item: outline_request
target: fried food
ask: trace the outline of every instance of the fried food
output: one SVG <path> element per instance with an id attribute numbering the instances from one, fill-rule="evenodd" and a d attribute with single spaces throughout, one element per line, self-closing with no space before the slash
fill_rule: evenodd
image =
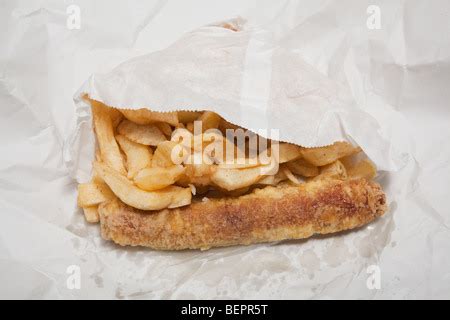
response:
<path id="1" fill-rule="evenodd" d="M 198 120 L 202 122 L 202 128 L 203 132 L 204 132 L 210 129 L 217 129 L 219 126 L 221 120 L 220 116 L 213 112 L 207 112 L 203 113 Z"/>
<path id="2" fill-rule="evenodd" d="M 132 122 L 128 120 L 123 120 L 120 124 L 117 129 L 119 133 L 127 138 L 132 141 L 144 145 L 153 146 L 157 146 L 158 144 L 167 140 L 166 136 L 162 133 L 158 126 L 154 124 L 142 125 Z"/>
<path id="3" fill-rule="evenodd" d="M 328 165 L 322 167 L 320 171 L 320 174 L 316 179 L 330 178 L 344 180 L 348 178 L 347 171 L 344 165 L 338 160 L 336 160 L 336 161 Z"/>
<path id="4" fill-rule="evenodd" d="M 347 171 L 349 178 L 354 179 L 364 178 L 370 180 L 375 178 L 377 173 L 376 167 L 375 166 L 371 161 L 367 159 L 364 159 L 360 161 L 352 165 L 351 164 L 347 170 Z"/>
<path id="5" fill-rule="evenodd" d="M 314 148 L 306 148 L 293 144 L 267 139 L 228 122 L 212 111 L 196 112 L 185 111 L 162 113 L 143 109 L 118 111 L 99 102 L 91 101 L 98 148 L 91 182 L 78 185 L 78 205 L 83 209 L 86 220 L 91 223 L 100 223 L 103 237 L 122 245 L 145 246 L 162 250 L 207 249 L 212 247 L 305 238 L 317 234 L 331 233 L 358 227 L 375 219 L 386 211 L 385 196 L 379 185 L 371 181 L 376 176 L 376 167 L 367 159 L 361 159 L 361 149 L 346 142 L 337 142 L 330 146 Z"/>
<path id="6" fill-rule="evenodd" d="M 120 173 L 125 174 L 126 172 L 123 159 L 118 145 L 115 139 L 114 134 L 114 129 L 112 120 L 109 112 L 109 108 L 96 101 L 92 101 L 92 107 L 94 127 L 101 156 L 104 161 L 110 166 Z"/>
<path id="7" fill-rule="evenodd" d="M 193 122 L 199 118 L 202 114 L 201 112 L 185 111 L 179 111 L 178 114 L 178 119 L 180 123 L 186 124 L 192 122 Z"/>
<path id="8" fill-rule="evenodd" d="M 343 181 L 337 180 L 321 180 L 308 182 L 299 186 L 290 186 L 268 187 L 256 190 L 249 194 L 234 198 L 211 199 L 203 202 L 194 202 L 189 206 L 171 210 L 167 209 L 150 214 L 127 206 L 117 201 L 101 204 L 99 208 L 102 236 L 120 245 L 143 246 L 159 250 L 208 249 L 214 247 L 236 245 L 247 245 L 255 243 L 307 238 L 317 234 L 328 234 L 359 227 L 370 222 L 386 212 L 385 195 L 378 184 L 361 179 Z"/>
<path id="9" fill-rule="evenodd" d="M 174 208 L 182 205 L 186 205 L 190 204 L 192 195 L 190 188 L 184 188 L 175 186 L 171 186 L 158 191 L 148 192 L 141 189 L 136 186 L 124 176 L 118 173 L 104 164 L 96 162 L 94 165 L 94 169 L 96 172 L 105 182 L 119 199 L 125 203 L 135 208 L 143 210 L 160 210 L 166 208 Z"/>
<path id="10" fill-rule="evenodd" d="M 146 146 L 132 141 L 125 137 L 117 134 L 116 139 L 120 146 L 120 147 L 125 154 L 127 159 L 127 176 L 130 180 L 141 170 L 151 165 L 152 155 L 152 150 Z"/>
<path id="11" fill-rule="evenodd" d="M 86 221 L 90 223 L 95 224 L 99 222 L 100 221 L 98 209 L 98 206 L 93 206 L 89 207 L 84 207 L 83 210 Z"/>
<path id="12" fill-rule="evenodd" d="M 307 162 L 307 161 L 303 159 L 299 159 L 290 162 L 285 165 L 295 174 L 306 177 L 314 177 L 319 175 L 319 167 L 318 167 Z"/>
<path id="13" fill-rule="evenodd" d="M 332 163 L 341 158 L 356 154 L 362 150 L 358 147 L 355 147 L 347 142 L 337 142 L 330 146 L 314 148 L 304 148 L 302 151 L 302 155 L 304 159 L 313 165 L 318 166 L 324 166 Z"/>
<path id="14" fill-rule="evenodd" d="M 142 170 L 138 173 L 134 179 L 135 184 L 140 188 L 144 190 L 149 191 L 159 190 L 172 185 L 177 181 L 186 170 L 187 169 L 180 165 L 175 165 L 171 167 L 157 167 L 147 168 Z"/>
<path id="15" fill-rule="evenodd" d="M 98 205 L 103 202 L 110 200 L 114 198 L 114 194 L 106 184 L 102 182 L 90 182 L 92 183 L 80 184 L 78 187 L 78 196 L 77 203 L 79 207 L 89 207 Z"/>
<path id="16" fill-rule="evenodd" d="M 281 164 L 295 160 L 301 157 L 302 155 L 302 148 L 293 144 L 285 143 L 281 143 L 278 145 L 279 151 L 278 149 L 279 158 L 278 160 L 280 164 Z"/>
<path id="17" fill-rule="evenodd" d="M 155 167 L 160 167 L 164 168 L 171 167 L 175 165 L 174 158 L 172 155 L 173 152 L 177 152 L 177 150 L 182 150 L 181 148 L 177 148 L 178 146 L 179 145 L 175 142 L 171 141 L 166 141 L 159 144 L 154 153 L 154 155 L 152 161 L 152 166 Z"/>
<path id="18" fill-rule="evenodd" d="M 159 122 L 163 123 L 167 123 L 173 126 L 175 126 L 179 123 L 178 118 L 178 114 L 175 112 L 157 112 L 151 111 L 147 109 L 141 109 L 137 110 L 121 110 L 122 114 L 130 121 L 141 125 L 146 125 Z"/>

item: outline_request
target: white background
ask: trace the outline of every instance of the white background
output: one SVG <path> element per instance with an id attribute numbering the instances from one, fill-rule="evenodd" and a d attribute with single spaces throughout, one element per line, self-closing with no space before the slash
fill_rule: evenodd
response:
<path id="1" fill-rule="evenodd" d="M 0 298 L 333 298 L 450 298 L 450 212 L 448 208 L 450 172 L 450 5 L 448 1 L 126 1 L 2 1 L 0 5 L 0 143 L 2 150 L 0 161 Z M 392 208 L 386 217 L 366 229 L 343 235 L 274 245 L 218 249 L 208 252 L 155 253 L 144 249 L 122 249 L 101 240 L 96 226 L 87 226 L 76 206 L 76 185 L 64 165 L 62 150 L 76 120 L 73 95 L 91 73 L 106 71 L 128 58 L 167 47 L 185 31 L 237 15 L 267 26 L 280 34 L 287 28 L 295 31 L 295 38 L 286 40 L 304 43 L 303 57 L 322 72 L 338 80 L 362 83 L 366 98 L 375 95 L 400 113 L 400 118 L 385 121 L 399 121 L 397 130 L 407 132 L 412 145 L 409 166 L 393 176 L 388 189 Z M 341 70 L 331 68 L 338 57 L 351 55 L 363 75 L 361 79 L 343 79 Z M 374 263 L 381 269 L 381 290 L 368 290 L 366 267 Z M 379 5 L 381 12 L 381 30 L 367 30 L 367 8 L 370 4 Z M 68 30 L 66 8 L 73 4 L 81 9 L 81 29 Z M 67 267 L 78 265 L 81 271 L 81 289 L 72 291 L 67 286 Z"/>

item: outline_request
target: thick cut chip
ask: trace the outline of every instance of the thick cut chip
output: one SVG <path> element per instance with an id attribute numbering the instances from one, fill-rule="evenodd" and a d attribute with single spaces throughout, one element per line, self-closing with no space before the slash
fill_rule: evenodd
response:
<path id="1" fill-rule="evenodd" d="M 339 159 L 344 166 L 345 166 L 347 170 L 352 167 L 356 165 L 356 164 L 359 160 L 357 159 L 360 159 L 360 155 L 356 154 L 354 155 L 350 155 Z"/>
<path id="2" fill-rule="evenodd" d="M 223 137 L 220 133 L 218 134 L 208 133 L 196 135 L 191 137 L 190 141 L 185 138 L 189 137 L 185 136 L 182 143 L 188 151 L 188 153 L 184 161 L 186 163 L 206 163 L 211 164 L 214 162 L 215 156 L 223 153 Z"/>
<path id="3" fill-rule="evenodd" d="M 364 178 L 370 180 L 375 178 L 377 171 L 377 170 L 375 166 L 370 160 L 366 159 L 364 159 L 349 167 L 347 167 L 347 171 L 349 178 L 353 179 L 357 179 Z"/>
<path id="4" fill-rule="evenodd" d="M 101 203 L 113 199 L 114 195 L 108 186 L 103 182 L 90 182 L 92 183 L 80 184 L 78 186 L 78 197 L 77 202 L 79 207 L 88 207 L 95 206 Z"/>
<path id="5" fill-rule="evenodd" d="M 202 163 L 200 164 L 185 164 L 186 169 L 184 173 L 180 178 L 177 183 L 181 185 L 186 186 L 190 184 L 194 185 L 197 188 L 205 187 L 206 188 L 211 185 L 211 175 L 214 171 L 216 167 L 212 165 Z"/>
<path id="6" fill-rule="evenodd" d="M 115 129 L 117 128 L 120 123 L 121 123 L 124 118 L 123 114 L 120 111 L 116 109 L 110 108 L 110 115 L 112 122 L 114 130 Z"/>
<path id="7" fill-rule="evenodd" d="M 169 139 L 171 138 L 173 131 L 171 126 L 167 123 L 156 123 L 155 125 L 159 128 L 164 135 Z"/>
<path id="8" fill-rule="evenodd" d="M 239 169 L 252 168 L 263 165 L 265 164 L 261 162 L 267 162 L 272 160 L 272 158 L 266 159 L 266 154 L 253 155 L 248 155 L 244 152 L 239 152 L 238 148 L 232 147 L 236 149 L 232 153 L 229 149 L 230 154 L 226 154 L 227 148 L 226 144 L 231 142 L 227 139 L 224 139 L 224 143 L 222 145 L 223 151 L 213 157 L 218 164 L 218 168 L 229 169 Z M 215 149 L 220 151 L 220 147 Z"/>
<path id="9" fill-rule="evenodd" d="M 151 124 L 157 122 L 164 122 L 169 124 L 175 126 L 179 123 L 178 118 L 177 112 L 157 112 L 151 111 L 147 109 L 140 109 L 138 110 L 121 110 L 124 116 L 129 120 L 138 124 L 144 125 Z"/>
<path id="10" fill-rule="evenodd" d="M 103 161 L 120 173 L 125 174 L 126 172 L 121 152 L 114 137 L 114 130 L 112 121 L 107 107 L 100 103 L 92 100 L 92 110 L 93 114 L 94 126 L 100 151 L 101 157 Z"/>
<path id="11" fill-rule="evenodd" d="M 92 223 L 94 224 L 99 222 L 100 219 L 99 218 L 98 206 L 90 206 L 92 207 L 87 207 L 83 208 L 84 215 L 87 222 Z"/>
<path id="12" fill-rule="evenodd" d="M 221 117 L 215 113 L 207 111 L 202 114 L 202 116 L 197 120 L 202 122 L 202 132 L 204 132 L 210 129 L 217 129 L 219 126 L 221 119 Z"/>
<path id="13" fill-rule="evenodd" d="M 165 168 L 174 166 L 176 164 L 180 164 L 184 158 L 185 154 L 184 148 L 179 144 L 173 141 L 166 141 L 160 144 L 159 144 L 154 153 L 152 161 L 152 167 L 163 167 Z"/>
<path id="14" fill-rule="evenodd" d="M 172 191 L 173 194 L 171 204 L 167 207 L 170 209 L 182 207 L 186 206 L 191 204 L 192 200 L 192 192 L 191 188 L 183 188 L 174 186 L 170 186 L 165 189 L 161 190 L 168 190 L 171 188 L 179 191 L 177 192 Z"/>
<path id="15" fill-rule="evenodd" d="M 235 130 L 242 129 L 242 127 L 233 124 L 223 119 L 222 118 L 219 124 L 219 129 L 224 135 L 226 134 L 226 130 Z"/>
<path id="16" fill-rule="evenodd" d="M 124 119 L 118 127 L 118 132 L 122 135 L 126 137 L 130 140 L 144 145 L 155 146 L 167 140 L 165 136 L 157 126 L 153 124 L 145 125 L 140 125 Z"/>
<path id="17" fill-rule="evenodd" d="M 332 163 L 339 159 L 350 155 L 355 154 L 361 151 L 360 147 L 355 147 L 350 144 L 346 142 L 337 142 L 330 146 L 314 148 L 306 148 L 302 149 L 302 154 L 303 158 L 313 165 L 320 166 L 324 166 Z"/>
<path id="18" fill-rule="evenodd" d="M 204 140 L 203 138 L 203 134 L 199 134 L 199 135 L 192 136 L 192 150 L 195 152 L 202 152 L 202 151 L 207 144 Z"/>
<path id="19" fill-rule="evenodd" d="M 214 188 L 216 189 L 210 191 L 207 195 L 209 197 L 214 198 L 233 197 L 238 197 L 245 194 L 249 192 L 251 188 L 250 187 L 246 187 L 229 191 L 226 190 L 218 187 Z"/>
<path id="20" fill-rule="evenodd" d="M 194 123 L 192 122 L 190 122 L 186 124 L 186 128 L 189 132 L 194 133 Z"/>
<path id="21" fill-rule="evenodd" d="M 286 164 L 289 169 L 294 173 L 305 177 L 314 177 L 318 175 L 319 175 L 319 168 L 307 162 L 306 160 L 302 159 L 297 159 Z"/>
<path id="22" fill-rule="evenodd" d="M 254 158 L 238 158 L 231 161 L 229 161 L 223 162 L 218 164 L 218 167 L 224 169 L 238 169 L 253 168 L 261 165 L 258 158 L 256 157 Z"/>
<path id="23" fill-rule="evenodd" d="M 250 187 L 246 187 L 242 188 L 230 191 L 227 192 L 227 195 L 233 197 L 238 197 L 245 194 L 246 193 L 248 193 L 250 189 Z"/>
<path id="24" fill-rule="evenodd" d="M 299 180 L 299 178 L 294 175 L 287 167 L 283 167 L 282 170 L 282 171 L 290 181 L 297 185 L 301 184 L 301 183 L 305 181 Z"/>
<path id="25" fill-rule="evenodd" d="M 172 134 L 171 141 L 178 143 L 182 145 L 188 149 L 192 149 L 194 141 L 194 137 L 192 133 L 188 130 L 185 128 L 177 128 Z"/>
<path id="26" fill-rule="evenodd" d="M 193 122 L 199 118 L 202 114 L 202 112 L 186 111 L 179 111 L 178 114 L 178 118 L 179 122 L 185 124 L 191 122 Z"/>
<path id="27" fill-rule="evenodd" d="M 110 107 L 100 102 L 95 100 L 89 99 L 89 100 L 91 103 L 91 105 L 95 105 L 94 104 L 106 110 L 110 117 L 113 125 L 114 130 L 117 126 L 118 126 L 123 119 L 124 117 L 122 113 L 117 109 Z"/>
<path id="28" fill-rule="evenodd" d="M 150 191 L 159 190 L 174 184 L 180 177 L 184 173 L 185 169 L 184 167 L 179 165 L 180 166 L 174 166 L 167 168 L 156 167 L 152 168 L 147 168 L 142 170 L 138 173 L 134 179 L 135 184 L 139 187 L 144 190 Z"/>
<path id="29" fill-rule="evenodd" d="M 218 168 L 211 176 L 211 180 L 215 185 L 228 191 L 230 191 L 250 186 L 257 183 L 262 177 L 261 170 L 262 166 L 258 167 L 245 169 L 228 169 Z"/>
<path id="30" fill-rule="evenodd" d="M 101 162 L 103 161 L 101 158 L 100 150 L 98 149 L 96 149 L 95 153 L 95 157 L 96 161 Z"/>
<path id="31" fill-rule="evenodd" d="M 298 146 L 292 144 L 286 143 L 280 143 L 278 146 L 278 158 L 276 154 L 273 155 L 277 158 L 280 164 L 284 163 L 300 158 L 302 154 L 302 148 Z M 272 151 L 276 153 L 276 147 L 272 146 Z"/>
<path id="32" fill-rule="evenodd" d="M 147 146 L 140 144 L 136 143 L 121 135 L 117 135 L 116 139 L 124 153 L 126 154 L 128 171 L 127 178 L 131 179 L 141 170 L 151 165 L 152 153 L 151 149 Z"/>
<path id="33" fill-rule="evenodd" d="M 186 174 L 192 177 L 199 177 L 208 176 L 212 174 L 215 169 L 215 166 L 204 163 L 194 163 L 192 164 L 185 164 L 186 170 Z"/>
<path id="34" fill-rule="evenodd" d="M 123 114 L 117 109 L 112 108 L 105 105 L 105 106 L 107 109 L 112 122 L 113 128 L 116 129 L 117 127 L 121 122 L 124 118 Z"/>
<path id="35" fill-rule="evenodd" d="M 95 162 L 94 165 L 95 170 L 121 201 L 130 206 L 142 210 L 160 210 L 166 208 L 173 208 L 190 204 L 192 198 L 191 189 L 174 186 L 171 186 L 161 190 L 150 192 L 140 189 L 124 176 L 118 173 L 104 164 Z"/>
<path id="36" fill-rule="evenodd" d="M 210 182 L 210 176 L 216 168 L 213 164 L 213 162 L 207 155 L 199 153 L 194 152 L 187 157 L 184 163 L 186 170 L 185 175 L 189 177 L 193 181 L 200 179 L 205 182 L 207 181 Z"/>
<path id="37" fill-rule="evenodd" d="M 274 186 L 287 179 L 287 177 L 285 173 L 281 170 L 274 175 L 269 175 L 265 176 L 260 180 L 258 182 L 259 185 L 270 185 Z"/>
<path id="38" fill-rule="evenodd" d="M 320 169 L 320 175 L 315 178 L 317 178 L 321 179 L 322 178 L 329 178 L 345 180 L 348 177 L 346 167 L 338 160 L 333 163 L 325 166 Z"/>

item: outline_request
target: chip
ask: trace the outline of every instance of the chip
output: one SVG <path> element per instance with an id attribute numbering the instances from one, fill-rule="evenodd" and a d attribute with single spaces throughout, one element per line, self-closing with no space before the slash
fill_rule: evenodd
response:
<path id="1" fill-rule="evenodd" d="M 153 124 L 147 125 L 143 125 L 137 124 L 128 120 L 124 120 L 118 127 L 118 132 L 122 135 L 126 137 L 130 140 L 137 143 L 150 146 L 156 146 L 163 142 L 168 140 L 165 136 L 157 126 Z"/>
<path id="2" fill-rule="evenodd" d="M 109 113 L 109 109 L 99 102 L 93 101 L 92 108 L 93 115 L 94 127 L 96 134 L 102 160 L 111 167 L 120 173 L 125 174 L 126 172 L 122 155 L 119 148 L 114 136 L 114 130 L 112 121 Z"/>
<path id="3" fill-rule="evenodd" d="M 204 195 L 208 197 L 220 197 L 239 196 L 250 193 L 255 187 L 278 186 L 304 183 L 304 179 L 373 179 L 376 174 L 376 169 L 372 162 L 357 155 L 362 149 L 345 142 L 337 142 L 330 146 L 314 148 L 305 148 L 289 143 L 272 141 L 245 130 L 221 118 L 218 114 L 209 111 L 203 112 L 186 111 L 172 112 L 154 112 L 146 109 L 118 111 L 99 102 L 92 101 L 94 125 L 99 147 L 96 153 L 93 178 L 90 183 L 79 185 L 78 196 L 78 205 L 83 208 L 87 221 L 97 223 L 100 219 L 98 211 L 106 203 L 117 197 L 125 204 L 141 210 L 157 210 L 175 208 L 188 205 L 192 202 L 192 195 Z M 202 126 L 202 132 L 193 132 L 199 122 Z M 238 130 L 230 134 L 229 129 Z"/>
<path id="4" fill-rule="evenodd" d="M 155 123 L 155 124 L 166 137 L 166 138 L 170 139 L 172 135 L 173 131 L 171 126 L 167 123 L 159 122 L 160 123 Z"/>
<path id="5" fill-rule="evenodd" d="M 154 153 L 152 160 L 152 167 L 161 167 L 165 168 L 174 166 L 176 164 L 181 164 L 182 160 L 184 160 L 185 155 L 185 151 L 183 147 L 179 144 L 173 141 L 166 141 L 159 144 Z"/>
<path id="6" fill-rule="evenodd" d="M 352 145 L 346 142 L 337 142 L 330 146 L 314 148 L 306 148 L 302 149 L 302 154 L 303 158 L 313 165 L 318 166 L 324 166 L 330 164 L 343 157 L 355 154 L 361 151 L 361 148 L 352 146 Z"/>
<path id="7" fill-rule="evenodd" d="M 92 183 L 78 184 L 78 198 L 77 200 L 78 206 L 83 208 L 88 207 L 95 206 L 103 202 L 110 200 L 114 198 L 114 194 L 106 184 L 102 182 L 95 182 L 97 183 L 90 182 Z"/>
<path id="8" fill-rule="evenodd" d="M 147 109 L 140 109 L 138 110 L 120 110 L 127 119 L 137 124 L 144 125 L 160 122 L 168 123 L 170 125 L 175 126 L 179 123 L 178 116 L 177 112 L 159 112 L 151 111 Z"/>
<path id="9" fill-rule="evenodd" d="M 202 114 L 202 112 L 186 111 L 178 111 L 178 119 L 180 123 L 185 124 L 190 123 L 188 122 L 193 122 L 199 118 Z"/>
<path id="10" fill-rule="evenodd" d="M 230 191 L 250 186 L 257 183 L 262 177 L 261 171 L 261 167 L 254 167 L 256 168 L 240 169 L 229 169 L 217 168 L 211 177 L 211 180 L 215 185 L 228 191 Z"/>
<path id="11" fill-rule="evenodd" d="M 150 191 L 159 190 L 171 185 L 175 184 L 177 181 L 185 171 L 184 167 L 180 165 L 166 168 L 157 167 L 147 168 L 142 170 L 135 176 L 134 181 L 136 185 L 140 188 L 144 190 Z"/>
<path id="12" fill-rule="evenodd" d="M 171 186 L 161 190 L 149 192 L 141 189 L 136 186 L 124 176 L 120 174 L 106 165 L 96 162 L 94 164 L 94 169 L 121 201 L 130 206 L 142 210 L 160 210 L 166 208 L 173 208 L 190 204 L 192 198 L 191 189 L 174 186 Z"/>
<path id="13" fill-rule="evenodd" d="M 92 207 L 87 207 L 83 208 L 84 215 L 87 222 L 92 223 L 94 224 L 99 222 L 100 220 L 98 209 L 98 206 L 90 206 Z"/>
<path id="14" fill-rule="evenodd" d="M 345 167 L 339 160 L 336 161 L 323 167 L 321 167 L 320 171 L 320 175 L 316 177 L 320 179 L 325 178 L 329 178 L 345 180 L 348 177 L 346 168 Z"/>
<path id="15" fill-rule="evenodd" d="M 357 179 L 364 178 L 368 180 L 374 179 L 376 177 L 377 171 L 376 167 L 371 161 L 367 159 L 363 159 L 352 166 L 348 167 L 347 168 L 348 177 L 352 179 Z"/>
<path id="16" fill-rule="evenodd" d="M 307 162 L 306 160 L 302 159 L 299 159 L 286 163 L 287 168 L 293 172 L 295 174 L 300 175 L 306 177 L 314 177 L 318 175 L 319 175 L 319 168 Z"/>
<path id="17" fill-rule="evenodd" d="M 285 173 L 281 170 L 274 175 L 269 175 L 265 176 L 260 180 L 258 181 L 258 185 L 270 185 L 274 186 L 287 179 L 287 177 Z"/>
<path id="18" fill-rule="evenodd" d="M 302 148 L 298 146 L 288 143 L 281 143 L 279 144 L 278 145 L 278 157 L 277 157 L 276 153 L 277 149 L 276 144 L 272 144 L 272 152 L 276 154 L 273 154 L 280 164 L 281 164 L 300 158 L 302 155 Z"/>
<path id="19" fill-rule="evenodd" d="M 215 113 L 207 111 L 202 114 L 202 116 L 197 120 L 202 122 L 202 132 L 204 132 L 210 129 L 217 129 L 219 126 L 221 119 L 221 117 Z"/>
<path id="20" fill-rule="evenodd" d="M 126 154 L 127 162 L 127 167 L 128 171 L 127 178 L 131 179 L 141 170 L 151 165 L 152 155 L 152 151 L 149 147 L 132 141 L 125 137 L 117 134 L 116 139 L 124 153 Z"/>
<path id="21" fill-rule="evenodd" d="M 284 166 L 282 169 L 281 169 L 288 179 L 289 180 L 293 183 L 297 185 L 298 185 L 305 181 L 303 181 L 299 180 L 298 177 L 293 174 L 288 168 Z"/>

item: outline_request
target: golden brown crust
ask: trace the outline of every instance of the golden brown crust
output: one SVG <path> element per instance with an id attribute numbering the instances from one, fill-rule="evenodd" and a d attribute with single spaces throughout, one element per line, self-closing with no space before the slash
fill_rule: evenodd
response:
<path id="1" fill-rule="evenodd" d="M 312 181 L 298 186 L 288 186 L 268 187 L 256 190 L 250 194 L 235 198 L 211 199 L 207 201 L 195 202 L 185 208 L 167 209 L 156 212 L 148 212 L 136 210 L 116 200 L 99 206 L 102 236 L 121 245 L 144 246 L 161 250 L 206 249 L 213 247 L 266 242 L 306 238 L 316 234 L 327 234 L 355 228 L 368 223 L 385 213 L 386 209 L 385 195 L 378 184 L 362 179 L 345 181 L 335 180 Z"/>

